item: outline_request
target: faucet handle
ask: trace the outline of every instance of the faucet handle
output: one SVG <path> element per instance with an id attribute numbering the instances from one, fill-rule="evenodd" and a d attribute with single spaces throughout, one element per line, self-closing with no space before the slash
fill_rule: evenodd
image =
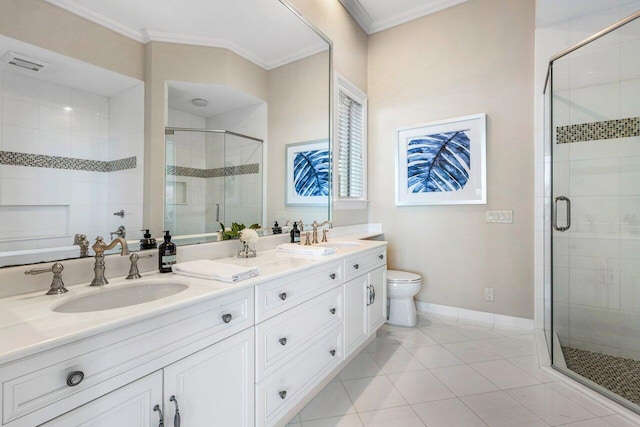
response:
<path id="1" fill-rule="evenodd" d="M 130 280 L 133 279 L 138 279 L 142 277 L 140 273 L 138 268 L 137 263 L 139 259 L 143 259 L 150 258 L 154 256 L 154 254 L 150 254 L 145 256 L 140 256 L 136 253 L 132 253 L 129 258 L 131 262 L 130 270 L 126 278 Z"/>
<path id="2" fill-rule="evenodd" d="M 49 272 L 53 272 L 53 279 L 49 290 L 46 295 L 55 295 L 64 293 L 68 292 L 63 283 L 61 274 L 64 268 L 62 264 L 56 261 L 51 267 L 45 268 L 35 268 L 24 272 L 25 275 L 34 275 Z"/>
<path id="3" fill-rule="evenodd" d="M 323 233 L 321 242 L 323 242 L 323 243 L 328 241 L 327 238 L 327 234 L 328 230 L 327 229 L 323 229 L 322 232 Z"/>

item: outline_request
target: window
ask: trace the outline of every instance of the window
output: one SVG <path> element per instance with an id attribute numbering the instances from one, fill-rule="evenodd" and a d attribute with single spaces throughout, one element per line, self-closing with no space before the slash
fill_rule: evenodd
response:
<path id="1" fill-rule="evenodd" d="M 335 115 L 335 142 L 334 152 L 336 156 L 334 168 L 335 183 L 334 194 L 334 208 L 339 209 L 361 209 L 366 207 L 367 201 L 366 153 L 367 145 L 366 130 L 367 98 L 364 93 L 340 76 L 336 80 Z"/>

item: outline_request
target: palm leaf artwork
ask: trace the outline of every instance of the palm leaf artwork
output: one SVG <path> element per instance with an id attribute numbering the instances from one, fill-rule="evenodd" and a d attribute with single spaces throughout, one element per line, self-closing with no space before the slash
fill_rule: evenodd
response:
<path id="1" fill-rule="evenodd" d="M 466 133 L 467 129 L 459 131 L 422 136 L 409 141 L 407 149 L 408 178 L 407 185 L 408 191 L 414 193 L 457 191 L 463 189 L 469 179 L 470 163 L 470 140 Z"/>
<path id="2" fill-rule="evenodd" d="M 329 181 L 330 177 L 329 162 L 329 150 L 312 150 L 295 153 L 293 169 L 293 173 L 294 187 L 297 195 L 305 197 L 316 196 L 329 196 Z"/>

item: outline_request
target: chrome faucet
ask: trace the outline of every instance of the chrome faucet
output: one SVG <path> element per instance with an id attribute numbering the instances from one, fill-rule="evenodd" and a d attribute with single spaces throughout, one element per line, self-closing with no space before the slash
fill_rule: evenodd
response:
<path id="1" fill-rule="evenodd" d="M 80 248 L 80 257 L 88 257 L 88 253 L 89 243 L 85 234 L 77 233 L 79 234 L 75 234 L 74 239 L 74 245 L 78 245 Z"/>
<path id="2" fill-rule="evenodd" d="M 284 227 L 286 227 L 290 225 L 293 225 L 294 222 L 296 222 L 299 230 L 302 231 L 304 231 L 304 225 L 302 221 L 303 220 L 294 221 L 290 220 L 286 220 Z"/>
<path id="3" fill-rule="evenodd" d="M 119 243 L 121 246 L 121 256 L 129 255 L 127 241 L 120 237 L 117 237 L 111 242 L 108 245 L 104 243 L 103 238 L 104 237 L 98 236 L 92 248 L 95 253 L 94 278 L 89 286 L 102 286 L 108 283 L 108 282 L 104 275 L 105 270 L 104 251 L 112 249 Z"/>
<path id="4" fill-rule="evenodd" d="M 113 239 L 113 236 L 116 235 L 117 237 L 126 238 L 126 228 L 122 225 L 118 227 L 118 229 L 114 232 L 110 232 L 110 238 Z"/>
<path id="5" fill-rule="evenodd" d="M 329 225 L 329 229 L 333 229 L 332 223 L 328 220 L 321 223 L 318 223 L 316 219 L 312 224 L 313 230 L 313 235 L 312 244 L 318 244 L 318 234 L 317 232 L 319 227 L 321 227 L 325 225 Z M 323 235 L 322 242 L 327 242 L 326 235 L 326 230 L 323 230 Z"/>

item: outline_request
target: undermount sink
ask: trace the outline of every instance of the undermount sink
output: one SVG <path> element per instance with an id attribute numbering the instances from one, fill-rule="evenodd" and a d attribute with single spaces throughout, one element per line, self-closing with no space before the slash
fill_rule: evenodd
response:
<path id="1" fill-rule="evenodd" d="M 362 243 L 353 241 L 328 241 L 330 242 L 326 242 L 318 244 L 318 246 L 326 247 L 343 248 L 362 246 Z"/>
<path id="2" fill-rule="evenodd" d="M 188 289 L 189 285 L 176 281 L 146 281 L 142 283 L 135 283 L 123 285 L 121 287 L 109 289 L 109 284 L 102 289 L 98 289 L 95 293 L 67 301 L 53 308 L 53 311 L 63 313 L 75 313 L 92 312 L 120 308 L 150 302 L 176 294 Z"/>

